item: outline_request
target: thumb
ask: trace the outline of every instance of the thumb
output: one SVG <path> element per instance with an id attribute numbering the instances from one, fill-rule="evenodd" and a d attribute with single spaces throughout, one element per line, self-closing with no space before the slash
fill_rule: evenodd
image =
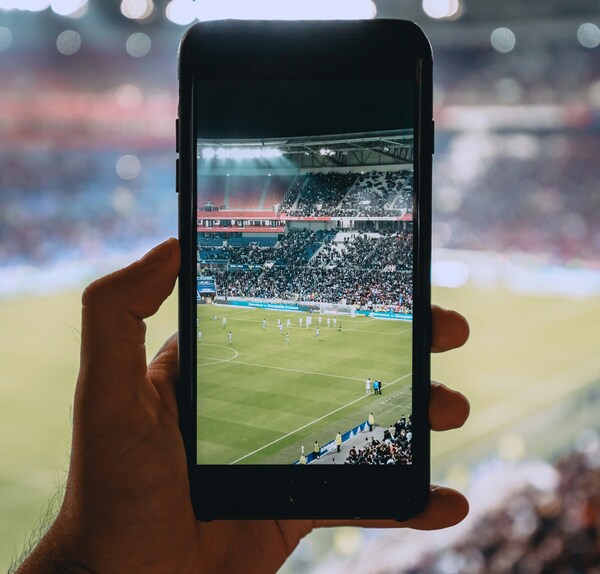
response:
<path id="1" fill-rule="evenodd" d="M 102 404 L 118 409 L 129 406 L 138 398 L 146 377 L 145 327 L 144 319 L 154 314 L 173 290 L 180 264 L 180 255 L 178 241 L 170 238 L 153 249 L 140 260 L 127 267 L 97 280 L 85 289 L 82 299 L 82 337 L 80 369 L 77 390 L 80 399 L 91 402 L 90 406 L 97 409 Z"/>

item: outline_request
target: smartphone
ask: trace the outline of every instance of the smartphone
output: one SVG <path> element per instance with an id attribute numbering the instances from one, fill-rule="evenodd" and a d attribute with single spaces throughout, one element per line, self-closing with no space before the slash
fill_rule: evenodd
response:
<path id="1" fill-rule="evenodd" d="M 424 33 L 414 24 L 406 21 L 376 20 L 368 21 L 221 21 L 198 23 L 186 32 L 179 51 L 180 100 L 177 120 L 179 220 L 182 261 L 179 281 L 180 425 L 186 449 L 192 500 L 197 519 L 326 518 L 409 518 L 424 509 L 429 493 L 430 276 L 431 163 L 433 150 L 432 91 L 432 53 Z"/>

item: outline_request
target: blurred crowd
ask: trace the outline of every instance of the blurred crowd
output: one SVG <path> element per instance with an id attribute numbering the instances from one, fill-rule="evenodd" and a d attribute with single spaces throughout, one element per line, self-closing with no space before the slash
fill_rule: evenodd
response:
<path id="1" fill-rule="evenodd" d="M 555 466 L 558 476 L 556 489 L 539 489 L 531 485 L 513 495 L 499 508 L 482 516 L 474 525 L 466 537 L 462 537 L 443 553 L 431 553 L 409 570 L 401 570 L 407 574 L 580 574 L 600 574 L 600 459 L 597 452 L 591 457 L 581 454 L 572 454 L 558 461 Z"/>
<path id="2" fill-rule="evenodd" d="M 66 58 L 54 50 L 54 32 L 27 51 L 15 40 L 27 38 L 26 30 L 13 29 L 14 43 L 0 55 L 3 72 L 0 112 L 0 268 L 22 265 L 47 265 L 146 246 L 176 232 L 176 201 L 172 194 L 174 185 L 173 120 L 176 114 L 176 34 L 154 41 L 151 53 L 141 59 L 128 56 L 121 45 L 96 43 L 85 36 L 81 53 Z M 600 196 L 597 192 L 600 150 L 600 65 L 596 51 L 578 44 L 574 28 L 571 36 L 545 34 L 526 47 L 522 31 L 517 30 L 517 47 L 509 53 L 499 53 L 486 42 L 436 48 L 435 111 L 438 128 L 434 161 L 434 247 L 530 253 L 559 264 L 600 266 Z M 280 209 L 292 215 L 403 215 L 411 211 L 412 177 L 405 171 L 384 174 L 368 171 L 364 174 L 320 173 L 301 176 L 288 190 Z M 119 176 L 114 169 L 119 157 L 135 154 L 141 162 L 141 173 Z M 253 251 L 248 257 L 261 259 L 261 252 Z"/>
<path id="3" fill-rule="evenodd" d="M 126 252 L 167 234 L 175 234 L 176 206 L 171 194 L 166 195 L 167 190 L 172 190 L 170 161 L 159 154 L 141 154 L 135 157 L 123 154 L 140 172 L 135 179 L 125 180 L 118 175 L 116 167 L 123 156 L 114 150 L 77 150 L 43 149 L 21 152 L 0 150 L 0 268 L 22 265 L 48 265 L 67 260 L 82 260 L 95 256 L 105 256 L 118 252 Z"/>
<path id="4" fill-rule="evenodd" d="M 443 222 L 434 235 L 434 245 L 453 248 L 507 252 L 523 252 L 544 255 L 560 264 L 574 260 L 600 265 L 600 196 L 598 187 L 600 140 L 595 133 L 537 134 L 520 132 L 509 134 L 463 134 L 448 140 L 445 152 L 438 158 L 435 175 L 434 207 L 438 221 Z"/>

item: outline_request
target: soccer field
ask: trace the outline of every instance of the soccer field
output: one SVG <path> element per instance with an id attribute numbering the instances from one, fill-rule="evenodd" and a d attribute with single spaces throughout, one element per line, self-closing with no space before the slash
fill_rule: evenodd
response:
<path id="1" fill-rule="evenodd" d="M 321 446 L 332 440 L 338 431 L 343 433 L 365 421 L 373 411 L 377 424 L 387 425 L 411 412 L 411 359 L 412 323 L 363 317 L 338 317 L 334 328 L 332 316 L 323 316 L 319 338 L 314 331 L 319 326 L 317 313 L 313 315 L 311 328 L 305 328 L 307 314 L 225 306 L 198 305 L 198 316 L 202 339 L 198 344 L 198 462 L 206 464 L 289 464 L 298 459 L 303 445 L 307 455 L 316 439 Z M 366 394 L 365 381 L 368 377 L 381 380 L 383 384 L 382 395 Z M 278 329 L 278 319 L 284 323 L 283 332 Z M 232 331 L 231 344 L 227 336 Z"/>

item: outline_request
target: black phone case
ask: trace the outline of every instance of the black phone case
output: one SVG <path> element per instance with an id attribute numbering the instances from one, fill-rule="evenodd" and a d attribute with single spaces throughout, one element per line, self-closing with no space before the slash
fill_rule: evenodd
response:
<path id="1" fill-rule="evenodd" d="M 179 236 L 183 258 L 179 278 L 179 340 L 180 380 L 177 391 L 181 432 L 186 449 L 192 502 L 197 519 L 246 519 L 389 518 L 405 520 L 419 513 L 427 504 L 430 478 L 430 431 L 428 419 L 431 326 L 430 307 L 431 165 L 433 148 L 432 93 L 432 56 L 428 40 L 419 28 L 411 22 L 388 20 L 367 21 L 308 22 L 224 21 L 197 24 L 187 31 L 180 45 L 179 58 L 180 93 L 177 126 L 177 188 L 179 195 Z M 412 465 L 371 466 L 219 465 L 196 465 L 196 356 L 195 333 L 196 277 L 196 166 L 194 91 L 195 82 L 205 80 L 278 78 L 292 80 L 364 79 L 393 77 L 398 71 L 418 79 L 420 90 L 415 118 L 415 188 L 414 221 L 417 226 L 414 249 L 414 292 L 420 295 L 415 299 L 413 334 L 413 439 L 415 457 Z M 370 494 L 364 484 L 374 485 L 375 496 Z"/>

